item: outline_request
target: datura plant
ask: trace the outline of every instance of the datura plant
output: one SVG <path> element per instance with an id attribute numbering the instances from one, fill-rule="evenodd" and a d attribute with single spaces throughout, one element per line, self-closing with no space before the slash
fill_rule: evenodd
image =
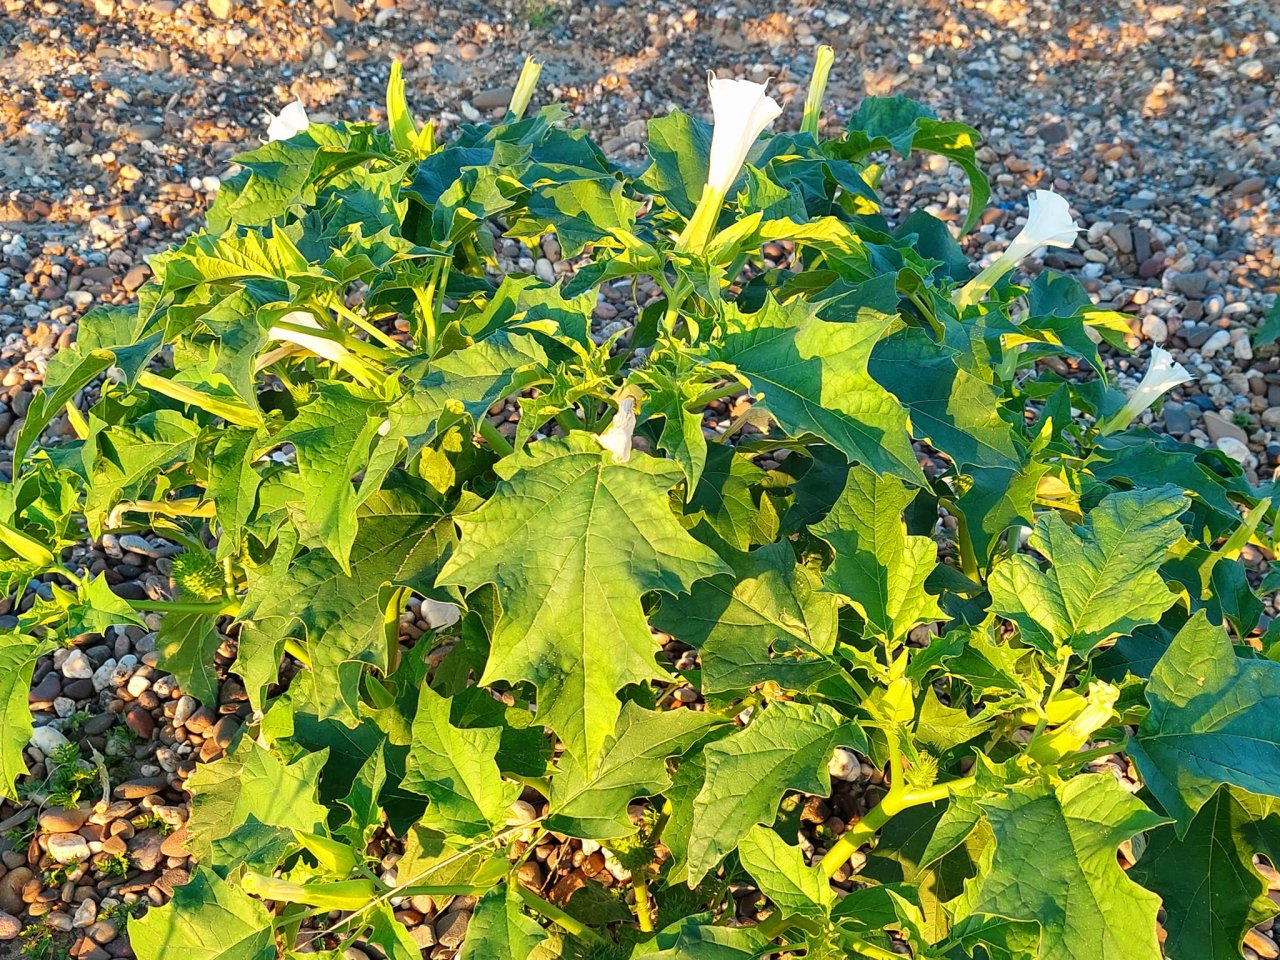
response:
<path id="1" fill-rule="evenodd" d="M 798 133 L 770 129 L 783 111 L 761 84 L 712 78 L 713 125 L 681 111 L 650 120 L 644 169 L 615 166 L 557 104 L 530 112 L 538 67 L 528 65 L 505 118 L 443 135 L 410 115 L 398 66 L 388 86 L 388 123 L 308 123 L 301 105 L 287 107 L 223 184 L 200 232 L 149 261 L 154 275 L 131 307 L 98 307 L 81 320 L 75 346 L 57 354 L 16 438 L 14 475 L 0 503 L 2 566 L 18 615 L 2 642 L 0 782 L 8 793 L 39 754 L 27 692 L 36 658 L 134 624 L 157 630 L 157 668 L 215 707 L 221 682 L 242 684 L 253 713 L 225 755 L 189 776 L 192 879 L 128 928 L 141 960 L 339 957 L 350 946 L 393 960 L 420 956 L 401 914 L 414 896 L 471 913 L 462 958 L 744 958 L 772 956 L 1147 960 L 1239 957 L 1243 936 L 1276 912 L 1261 870 L 1280 853 L 1280 668 L 1259 595 L 1277 584 L 1247 579 L 1240 552 L 1273 549 L 1275 488 L 1252 485 L 1232 459 L 1152 431 L 1147 407 L 1188 376 L 1162 352 L 1133 398 L 1109 383 L 1099 349 L 1123 349 L 1127 318 L 1098 308 L 1076 280 L 1045 269 L 1024 281 L 1024 258 L 1078 237 L 1066 198 L 1035 193 L 1026 227 L 1006 253 L 972 265 L 960 242 L 990 197 L 971 130 L 900 97 L 866 97 L 842 131 L 818 135 L 830 52 L 823 50 Z M 940 154 L 967 174 L 972 194 L 964 223 L 882 206 L 877 184 L 921 153 Z M 81 559 L 88 541 L 140 531 L 169 544 L 173 575 L 145 600 L 128 599 Z"/>

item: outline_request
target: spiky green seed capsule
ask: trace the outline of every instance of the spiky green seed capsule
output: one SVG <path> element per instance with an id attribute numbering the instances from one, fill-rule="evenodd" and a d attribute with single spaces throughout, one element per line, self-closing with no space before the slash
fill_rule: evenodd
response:
<path id="1" fill-rule="evenodd" d="M 212 600 L 221 594 L 223 585 L 223 573 L 210 555 L 188 552 L 173 557 L 171 577 L 180 594 L 206 600 Z"/>
<path id="2" fill-rule="evenodd" d="M 644 869 L 656 859 L 656 843 L 654 837 L 655 828 L 659 819 L 659 812 L 652 808 L 646 808 L 640 819 L 638 832 L 633 835 L 609 841 L 609 848 L 622 866 L 633 873 Z"/>

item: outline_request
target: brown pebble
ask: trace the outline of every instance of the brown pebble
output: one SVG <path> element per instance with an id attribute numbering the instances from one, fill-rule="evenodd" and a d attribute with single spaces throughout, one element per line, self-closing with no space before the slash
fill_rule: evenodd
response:
<path id="1" fill-rule="evenodd" d="M 154 777 L 127 781 L 115 787 L 113 794 L 117 799 L 134 800 L 150 796 L 160 792 L 167 786 L 167 778 Z"/>
<path id="2" fill-rule="evenodd" d="M 155 721 L 149 712 L 139 707 L 135 706 L 127 713 L 125 723 L 143 740 L 149 740 L 154 732 L 155 728 Z"/>

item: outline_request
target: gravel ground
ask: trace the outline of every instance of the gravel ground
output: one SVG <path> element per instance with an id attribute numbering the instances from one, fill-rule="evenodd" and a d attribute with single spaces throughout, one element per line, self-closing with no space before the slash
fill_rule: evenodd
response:
<path id="1" fill-rule="evenodd" d="M 1053 252 L 1046 265 L 1078 275 L 1098 300 L 1130 315 L 1134 357 L 1112 361 L 1122 378 L 1138 375 L 1152 344 L 1162 344 L 1201 379 L 1172 396 L 1157 427 L 1201 445 L 1216 444 L 1264 480 L 1280 463 L 1280 351 L 1250 339 L 1280 289 L 1280 9 L 1272 0 L 1215 0 L 1202 6 L 1122 0 L 926 0 L 696 5 L 495 0 L 438 6 L 421 0 L 149 0 L 0 0 L 0 448 L 0 466 L 52 352 L 71 342 L 77 317 L 98 303 L 126 303 L 148 275 L 144 258 L 195 231 L 235 152 L 258 142 L 264 114 L 299 96 L 315 119 L 380 118 L 389 59 L 401 58 L 414 111 L 452 125 L 502 111 L 525 53 L 545 60 L 541 98 L 562 101 L 618 161 L 642 163 L 645 119 L 674 107 L 705 110 L 705 69 L 775 80 L 773 90 L 788 107 L 780 125 L 797 125 L 814 48 L 828 42 L 838 53 L 827 97 L 827 123 L 841 125 L 864 93 L 910 95 L 984 132 L 980 158 L 994 181 L 993 205 L 968 243 L 973 257 L 996 253 L 1016 234 L 1028 191 L 1049 186 L 1068 196 L 1085 228 L 1075 250 Z M 130 627 L 47 659 L 36 671 L 30 702 L 49 724 L 33 755 L 32 790 L 80 789 L 78 809 L 0 807 L 0 942 L 0 956 L 14 955 L 20 929 L 47 930 L 79 960 L 131 956 L 123 928 L 132 903 L 162 903 L 186 877 L 184 781 L 198 763 L 219 758 L 248 712 L 242 689 L 226 681 L 217 704 L 199 705 L 155 668 L 154 635 Z M 885 180 L 889 203 L 961 221 L 967 201 L 962 172 L 937 159 L 899 164 Z M 169 546 L 155 538 L 125 537 L 92 545 L 84 563 L 106 570 L 122 594 L 153 597 L 167 589 Z M 429 957 L 453 957 L 470 905 L 415 898 L 400 908 Z M 529 861 L 544 886 L 610 873 L 599 851 L 570 844 Z M 811 814 L 835 832 L 875 791 L 879 773 L 863 767 Z M 109 782 L 59 772 L 55 751 L 64 735 L 100 752 Z M 1267 923 L 1247 941 L 1246 958 L 1278 956 Z M 628 304 L 601 304 L 602 321 L 629 314 Z M 407 640 L 423 630 L 411 609 L 404 620 Z M 0 623 L 11 621 L 12 600 L 0 599 Z M 394 871 L 397 848 L 389 844 L 383 866 Z M 514 264 L 538 254 L 504 249 Z"/>

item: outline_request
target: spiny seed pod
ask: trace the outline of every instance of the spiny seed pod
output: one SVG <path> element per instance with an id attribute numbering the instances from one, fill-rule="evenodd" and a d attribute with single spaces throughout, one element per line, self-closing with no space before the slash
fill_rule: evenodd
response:
<path id="1" fill-rule="evenodd" d="M 187 552 L 172 558 L 172 580 L 181 594 L 202 599 L 214 599 L 221 593 L 223 586 L 223 574 L 215 561 L 207 554 Z"/>

